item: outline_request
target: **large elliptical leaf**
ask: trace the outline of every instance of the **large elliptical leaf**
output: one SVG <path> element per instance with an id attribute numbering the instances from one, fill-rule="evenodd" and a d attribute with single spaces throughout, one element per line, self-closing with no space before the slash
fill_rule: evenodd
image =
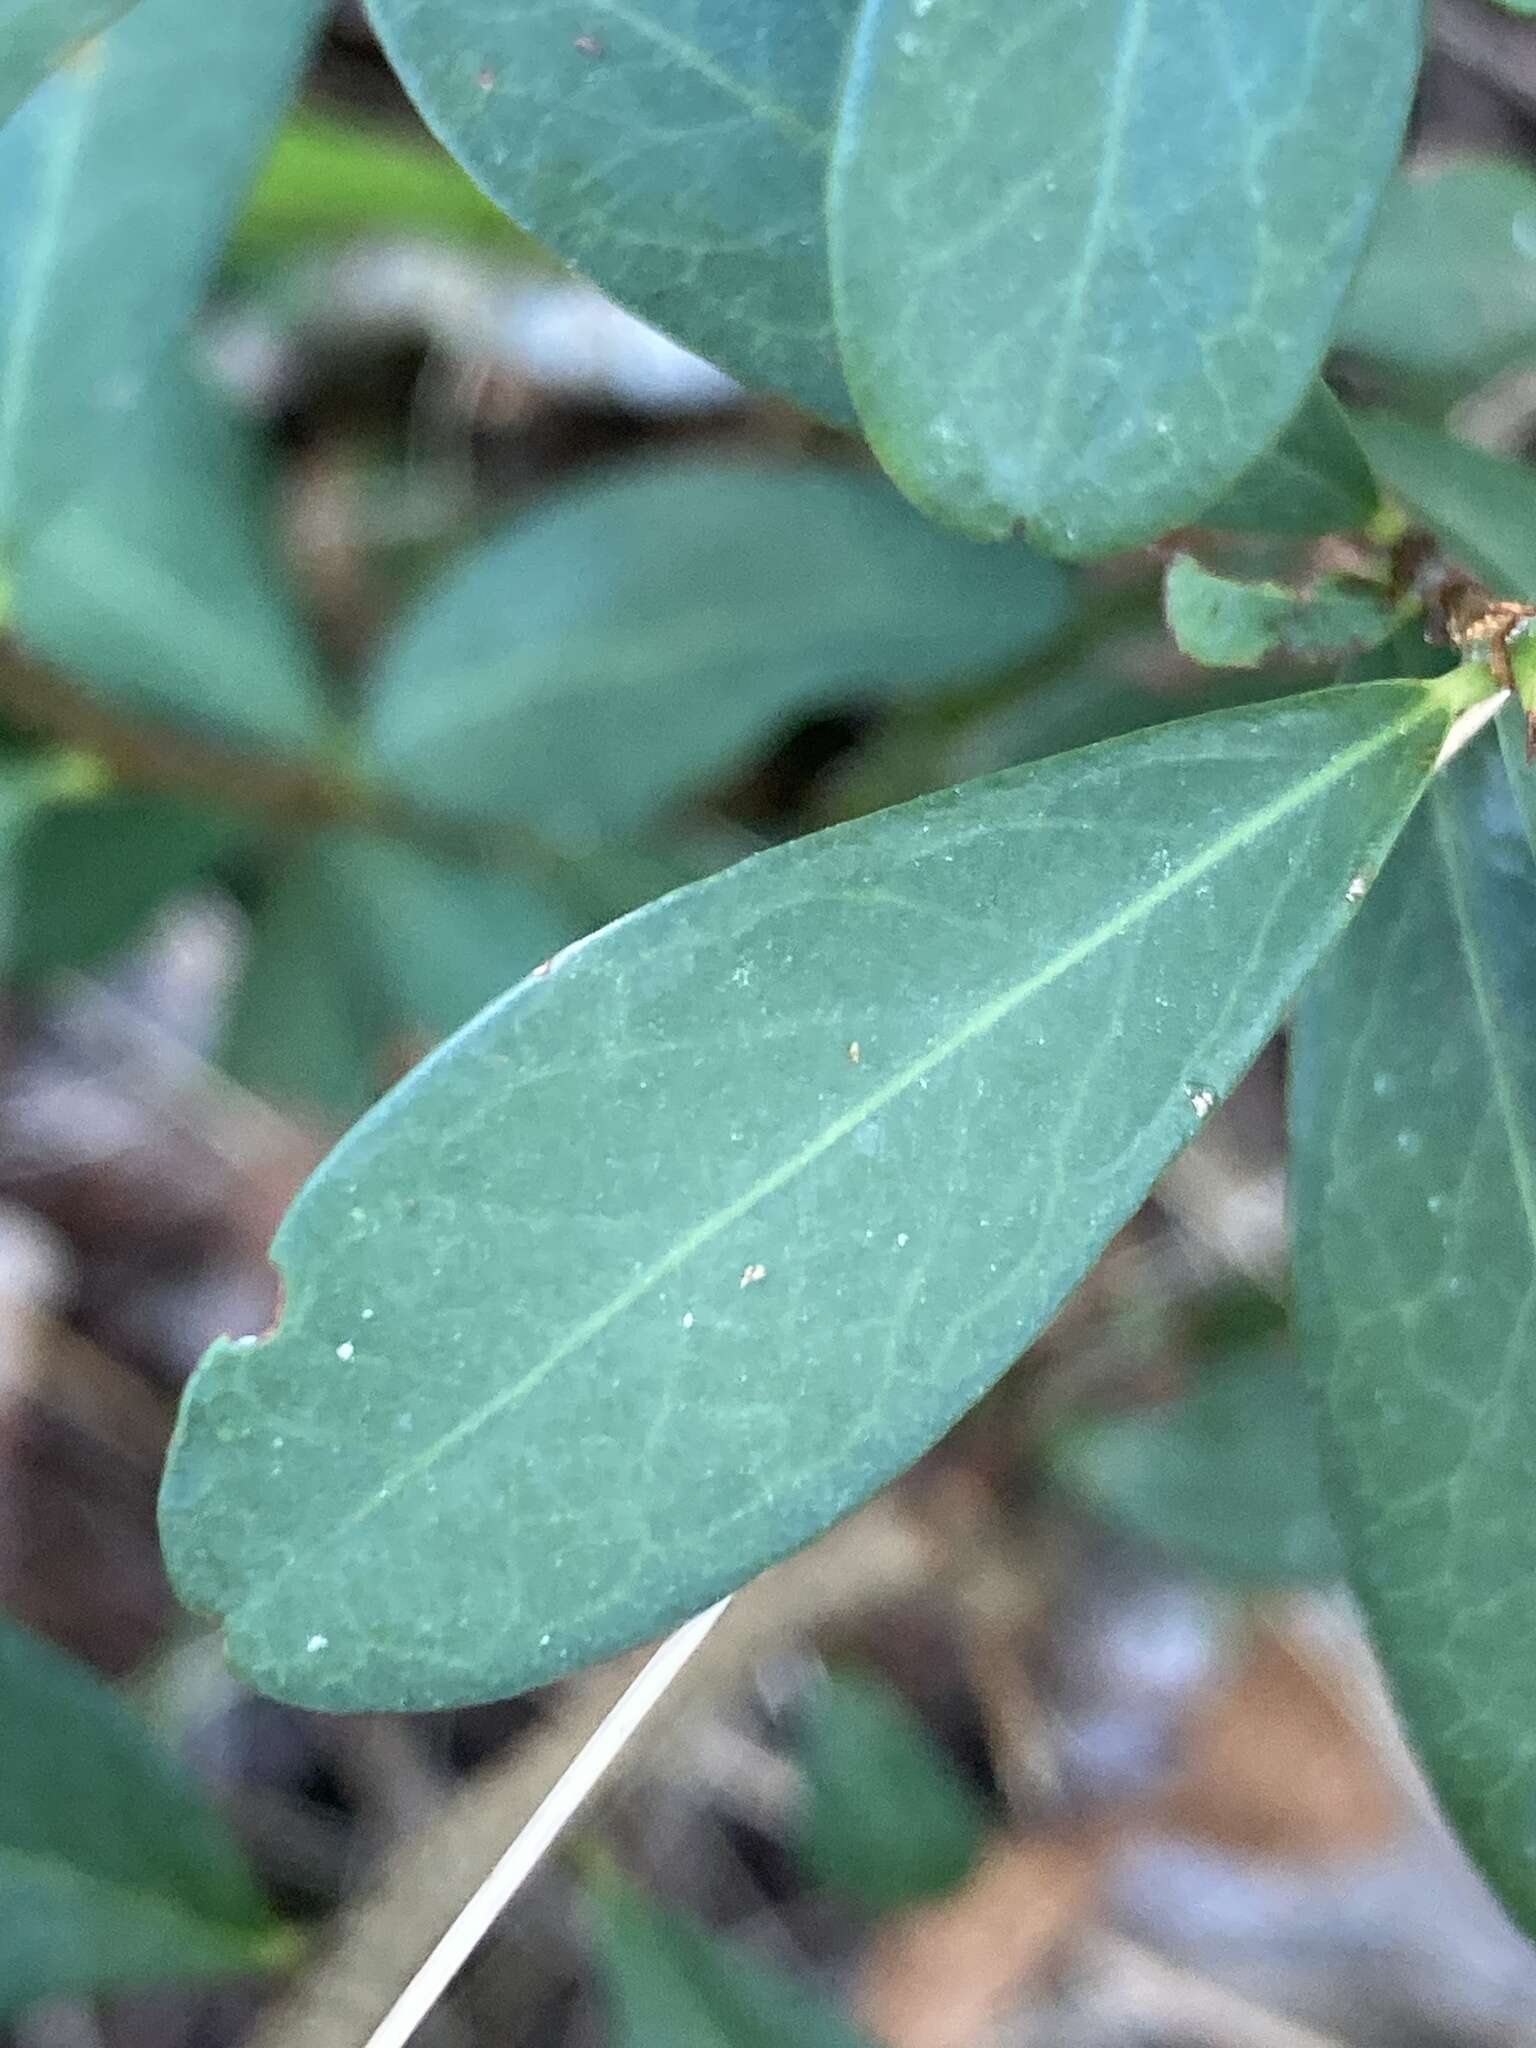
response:
<path id="1" fill-rule="evenodd" d="M 985 548 L 924 523 L 878 474 L 800 467 L 684 461 L 633 470 L 575 489 L 498 532 L 427 595 L 376 665 L 367 736 L 376 760 L 419 801 L 449 814 L 515 819 L 576 842 L 637 830 L 778 735 L 792 718 L 857 698 L 898 703 L 1036 650 L 1068 620 L 1074 591 L 1069 573 L 1025 546 Z"/>
<path id="2" fill-rule="evenodd" d="M 1326 967 L 1297 1024 L 1292 1082 L 1298 1289 L 1304 1339 L 1317 1364 L 1334 1515 L 1352 1558 L 1352 1574 L 1409 1735 L 1454 1825 L 1516 1919 L 1536 1932 L 1536 1871 L 1530 1819 L 1536 1808 L 1536 1727 L 1532 1714 L 1531 1642 L 1536 1634 L 1536 1528 L 1530 1510 L 1536 1427 L 1531 1371 L 1536 1292 L 1536 864 L 1514 818 L 1490 735 L 1440 777 L 1358 926 Z"/>
<path id="3" fill-rule="evenodd" d="M 265 1689 L 317 1707 L 421 1707 L 511 1693 L 659 1630 L 812 1537 L 931 1445 L 1017 1355 L 1255 1054 L 1402 827 L 1464 693 L 1443 684 L 1362 684 L 1160 728 L 950 790 L 757 856 L 641 911 L 566 952 L 447 1043 L 361 1122 L 308 1184 L 278 1234 L 288 1307 L 270 1339 L 217 1343 L 189 1388 L 165 1484 L 162 1525 L 171 1569 L 189 1605 L 225 1615 L 231 1657 Z"/>
<path id="4" fill-rule="evenodd" d="M 294 81 L 320 14 L 323 0 L 263 0 L 259 6 L 195 0 L 142 0 L 71 67 L 52 78 L 0 132 L 0 550 L 43 523 L 112 450 L 174 339 L 185 330 L 205 291 L 228 231 Z"/>
<path id="5" fill-rule="evenodd" d="M 385 50 L 435 133 L 512 218 L 633 310 L 749 383 L 777 388 L 832 420 L 851 423 L 852 409 L 838 369 L 828 294 L 822 204 L 828 137 L 852 11 L 850 0 L 503 0 L 370 0 L 370 12 Z"/>
<path id="6" fill-rule="evenodd" d="M 36 1999 L 147 1984 L 157 1979 L 255 1971 L 290 1952 L 290 1939 L 270 1917 L 232 1836 L 174 1764 L 105 1685 L 40 1638 L 0 1617 L 0 1977 L 0 2016 Z"/>
<path id="7" fill-rule="evenodd" d="M 4 121 L 54 68 L 129 9 L 135 0 L 0 0 L 0 121 Z"/>
<path id="8" fill-rule="evenodd" d="M 1419 64 L 1418 0 L 1334 0 L 1276 7 L 1271 0 L 1112 0 L 1003 9 L 975 0 L 866 0 L 853 41 L 828 191 L 833 296 L 846 377 L 874 449 L 918 505 L 979 535 L 1003 535 L 1021 523 L 1051 551 L 1086 558 L 1142 542 L 1199 516 L 1277 437 L 1310 385 L 1398 148 Z"/>

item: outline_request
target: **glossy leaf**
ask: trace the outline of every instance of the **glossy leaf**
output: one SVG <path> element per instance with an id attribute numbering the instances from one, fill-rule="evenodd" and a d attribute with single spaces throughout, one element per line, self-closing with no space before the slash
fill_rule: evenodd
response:
<path id="1" fill-rule="evenodd" d="M 824 469 L 690 462 L 626 472 L 575 491 L 497 534 L 428 596 L 385 652 L 374 679 L 370 734 L 377 760 L 420 801 L 449 812 L 522 819 L 555 837 L 579 840 L 633 831 L 782 732 L 792 719 L 839 702 L 900 700 L 1040 646 L 1068 617 L 1072 587 L 1065 572 L 1022 546 L 983 549 L 925 524 L 879 477 Z"/>
<path id="2" fill-rule="evenodd" d="M 1201 524 L 1215 529 L 1309 536 L 1365 526 L 1376 509 L 1378 494 L 1370 466 L 1342 407 L 1326 385 L 1315 383 L 1276 445 L 1258 458 L 1219 501 L 1201 512 Z"/>
<path id="3" fill-rule="evenodd" d="M 1363 353 L 1419 377 L 1476 380 L 1495 374 L 1528 353 L 1536 342 L 1536 178 L 1524 165 L 1504 159 L 1470 157 L 1417 166 L 1397 175 L 1388 190 L 1335 334 L 1335 346 Z"/>
<path id="4" fill-rule="evenodd" d="M 1086 558 L 1145 541 L 1203 514 L 1278 437 L 1311 385 L 1401 139 L 1418 63 L 1418 8 L 1409 0 L 1276 7 L 1266 0 L 1192 10 L 1171 0 L 1025 9 L 1011 21 L 975 1 L 867 0 L 853 43 L 830 176 L 828 210 L 834 297 L 844 371 L 878 457 L 914 502 L 972 532 L 1000 536 L 1021 523 L 1051 551 Z"/>
<path id="5" fill-rule="evenodd" d="M 775 387 L 835 421 L 852 419 L 831 334 L 822 213 L 828 132 L 851 14 L 850 0 L 751 0 L 502 0 L 493 11 L 473 0 L 370 0 L 370 12 L 389 56 L 433 130 L 513 219 L 626 306 L 749 383 Z"/>
<path id="6" fill-rule="evenodd" d="M 264 1689 L 320 1707 L 428 1706 L 511 1693 L 660 1630 L 810 1538 L 925 1450 L 1015 1358 L 1261 1046 L 1409 814 L 1461 698 L 1441 684 L 1375 684 L 1190 721 L 961 787 L 765 853 L 649 907 L 560 956 L 428 1059 L 346 1138 L 301 1194 L 275 1242 L 288 1308 L 270 1339 L 216 1344 L 189 1388 L 165 1484 L 162 1525 L 171 1571 L 190 1606 L 225 1616 L 230 1654 Z"/>
<path id="7" fill-rule="evenodd" d="M 1279 654 L 1303 660 L 1321 660 L 1379 644 L 1393 628 L 1392 606 L 1385 591 L 1354 579 L 1324 576 L 1303 592 L 1271 581 L 1240 581 L 1207 571 L 1192 557 L 1180 554 L 1169 567 L 1165 589 L 1167 621 L 1176 643 L 1190 658 L 1215 668 L 1252 668 Z"/>
<path id="8" fill-rule="evenodd" d="M 1529 1512 L 1536 1429 L 1530 1370 L 1536 1267 L 1536 862 L 1517 828 L 1489 736 L 1442 775 L 1350 939 L 1325 970 L 1298 1023 L 1292 1082 L 1298 1289 L 1303 1331 L 1319 1375 L 1335 1516 L 1351 1556 L 1352 1574 L 1409 1735 L 1459 1833 L 1518 1921 L 1536 1931 L 1536 1862 L 1531 1851 L 1536 1772 L 1531 1713 L 1530 1644 L 1536 1629 L 1536 1527 Z"/>
<path id="9" fill-rule="evenodd" d="M 21 550 L 14 573 L 12 624 L 23 644 L 96 696 L 137 719 L 170 723 L 224 741 L 295 751 L 318 744 L 330 725 L 317 653 L 285 594 L 274 541 L 276 517 L 270 470 L 251 436 L 216 396 L 176 365 L 161 375 L 94 480 Z"/>
<path id="10" fill-rule="evenodd" d="M 1166 1405 L 1075 1423 L 1052 1446 L 1052 1464 L 1060 1478 L 1094 1508 L 1161 1549 L 1221 1578 L 1248 1584 L 1332 1581 L 1342 1576 L 1345 1561 L 1325 1503 L 1313 1407 L 1301 1372 L 1294 1359 L 1269 1349 L 1206 1369 L 1188 1392 Z"/>
<path id="11" fill-rule="evenodd" d="M 872 2048 L 829 2004 L 777 1969 L 772 1969 L 683 1916 L 657 1904 L 617 1877 L 606 1875 L 589 1895 L 597 1967 L 611 2004 L 616 2048 L 773 2048 Z"/>
<path id="12" fill-rule="evenodd" d="M 373 973 L 374 962 L 353 920 L 350 904 L 329 870 L 325 841 L 306 847 L 275 868 L 254 914 L 249 950 L 223 1047 L 222 1063 L 240 1084 L 289 1107 L 320 1114 L 339 1126 L 357 1116 L 378 1095 L 388 1014 Z"/>
<path id="13" fill-rule="evenodd" d="M 35 2000 L 152 1983 L 159 1979 L 248 1972 L 272 1965 L 291 1951 L 290 1937 L 271 1920 L 231 1836 L 180 1771 L 103 1683 L 41 1639 L 0 1617 L 0 2016 Z"/>
<path id="14" fill-rule="evenodd" d="M 957 1889 L 969 1874 L 988 1832 L 988 1816 L 980 1799 L 891 1684 L 863 1671 L 836 1672 L 811 1689 L 804 1708 L 799 1754 L 809 1790 L 798 1836 L 798 1857 L 811 1883 L 882 1915 Z"/>
<path id="15" fill-rule="evenodd" d="M 37 528 L 112 453 L 175 339 L 185 331 L 206 289 L 232 220 L 295 80 L 323 0 L 266 0 L 258 7 L 193 0 L 140 0 L 73 66 L 49 80 L 0 131 L 0 547 Z"/>
<path id="16" fill-rule="evenodd" d="M 0 122 L 7 118 L 50 72 L 131 7 L 135 0 L 0 0 Z"/>

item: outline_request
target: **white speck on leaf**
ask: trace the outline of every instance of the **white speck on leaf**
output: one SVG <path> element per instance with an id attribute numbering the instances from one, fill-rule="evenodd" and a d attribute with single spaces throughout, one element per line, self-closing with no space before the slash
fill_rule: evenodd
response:
<path id="1" fill-rule="evenodd" d="M 691 1330 L 694 1326 L 696 1320 L 692 1311 L 687 1311 L 682 1317 L 682 1327 L 686 1330 Z"/>
<path id="2" fill-rule="evenodd" d="M 315 1654 L 327 1648 L 329 1644 L 329 1638 L 323 1634 L 316 1633 L 311 1635 L 308 1639 L 305 1646 L 307 1654 Z"/>
<path id="3" fill-rule="evenodd" d="M 335 1355 L 341 1362 L 350 1362 L 355 1354 L 355 1347 L 352 1341 L 347 1340 L 337 1346 Z"/>
<path id="4" fill-rule="evenodd" d="M 1186 1084 L 1185 1093 L 1196 1118 L 1203 1120 L 1215 1107 L 1217 1099 L 1216 1091 L 1203 1084 Z"/>
<path id="5" fill-rule="evenodd" d="M 751 1263 L 744 1268 L 739 1285 L 743 1290 L 764 1280 L 767 1275 L 767 1267 L 760 1263 Z"/>
<path id="6" fill-rule="evenodd" d="M 862 1055 L 859 1041 L 853 1040 L 847 1048 L 847 1055 L 851 1063 L 856 1065 L 860 1063 Z"/>
<path id="7" fill-rule="evenodd" d="M 1358 903 L 1364 900 L 1369 888 L 1369 878 L 1363 874 L 1356 874 L 1350 881 L 1346 890 L 1346 899 L 1352 903 Z"/>

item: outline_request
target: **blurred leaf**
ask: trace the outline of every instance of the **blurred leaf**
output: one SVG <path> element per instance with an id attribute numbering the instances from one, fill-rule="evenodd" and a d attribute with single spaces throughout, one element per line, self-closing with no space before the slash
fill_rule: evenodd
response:
<path id="1" fill-rule="evenodd" d="M 810 1795 L 798 1842 L 800 1860 L 813 1884 L 857 1902 L 877 1916 L 956 1890 L 969 1874 L 989 1830 L 985 1807 L 894 1687 L 871 1674 L 848 1671 L 832 1674 L 811 1689 L 804 1709 L 800 1753 Z"/>
<path id="2" fill-rule="evenodd" d="M 1312 1402 L 1294 1359 L 1268 1349 L 1205 1369 L 1183 1397 L 1153 1409 L 1077 1422 L 1061 1433 L 1051 1448 L 1051 1463 L 1060 1478 L 1098 1510 L 1159 1547 L 1217 1576 L 1250 1583 L 1337 1580 L 1345 1564 L 1324 1500 Z"/>
<path id="3" fill-rule="evenodd" d="M 226 1616 L 230 1654 L 264 1689 L 325 1708 L 426 1706 L 508 1695 L 658 1631 L 802 1544 L 926 1450 L 1016 1357 L 1263 1044 L 1308 970 L 1353 915 L 1353 878 L 1379 864 L 1416 799 L 1463 696 L 1446 683 L 1360 685 L 1160 729 L 979 782 L 764 853 L 609 927 L 518 988 L 391 1093 L 312 1176 L 274 1244 L 289 1306 L 261 1346 L 215 1344 L 188 1391 L 164 1489 L 162 1525 L 171 1570 L 190 1607 Z"/>
<path id="4" fill-rule="evenodd" d="M 629 471 L 576 490 L 502 530 L 424 600 L 384 654 L 374 679 L 370 738 L 379 762 L 420 801 L 453 813 L 518 818 L 569 842 L 634 831 L 773 739 L 795 718 L 838 702 L 905 700 L 1042 644 L 1065 622 L 1073 599 L 1069 577 L 1022 545 L 983 549 L 925 524 L 876 476 L 831 470 L 688 461 Z"/>
<path id="5" fill-rule="evenodd" d="M 1354 649 L 1379 645 L 1393 628 L 1393 610 L 1388 593 L 1377 587 L 1345 577 L 1322 577 L 1304 592 L 1269 581 L 1238 581 L 1207 571 L 1190 555 L 1178 555 L 1167 571 L 1165 593 L 1168 627 L 1181 650 L 1192 659 L 1216 668 L 1253 668 L 1279 653 L 1308 661 L 1340 656 Z"/>
<path id="6" fill-rule="evenodd" d="M 1526 1932 L 1536 1931 L 1536 1868 L 1531 1851 L 1536 1761 L 1531 1735 L 1530 1645 L 1536 1633 L 1536 1523 L 1530 1514 L 1530 1474 L 1536 1466 L 1536 1410 L 1529 1371 L 1536 1278 L 1536 862 L 1516 823 L 1488 735 L 1444 771 L 1350 937 L 1327 964 L 1297 1023 L 1292 1092 L 1298 1296 L 1309 1356 L 1316 1361 L 1326 1420 L 1325 1466 L 1353 1577 L 1410 1738 L 1463 1842 Z"/>
<path id="7" fill-rule="evenodd" d="M 872 2048 L 840 2014 L 788 1976 L 736 1950 L 690 1920 L 647 1899 L 631 1885 L 607 1874 L 587 1895 L 595 1937 L 595 1959 L 612 2007 L 616 2048 L 770 2048 Z"/>
<path id="8" fill-rule="evenodd" d="M 361 123 L 304 110 L 289 117 L 235 228 L 231 254 L 238 263 L 291 254 L 296 248 L 366 236 L 424 235 L 458 244 L 483 245 L 548 269 L 551 260 L 514 225 L 444 150 L 382 123 Z"/>
<path id="9" fill-rule="evenodd" d="M 356 836 L 330 852 L 330 866 L 356 908 L 401 1021 L 439 1037 L 448 1034 L 583 931 L 568 908 L 517 873 L 461 867 L 390 840 Z"/>
<path id="10" fill-rule="evenodd" d="M 317 1112 L 338 1125 L 350 1122 L 379 1094 L 383 1046 L 390 1022 L 371 958 L 353 920 L 350 904 L 329 870 L 327 841 L 317 840 L 279 865 L 270 876 L 254 916 L 250 947 L 224 1043 L 222 1062 L 239 1084 L 292 1108 Z"/>
<path id="11" fill-rule="evenodd" d="M 233 1839 L 199 1794 L 105 1685 L 44 1641 L 0 1617 L 0 2014 L 9 2014 L 33 2000 L 152 1983 L 159 1979 L 254 1971 L 276 1964 L 291 1952 L 291 1938 L 270 1918 Z"/>
<path id="12" fill-rule="evenodd" d="M 1476 381 L 1496 373 L 1536 348 L 1536 178 L 1526 166 L 1506 159 L 1472 157 L 1400 171 L 1388 189 L 1334 336 L 1334 346 L 1359 352 L 1421 376 Z"/>
<path id="13" fill-rule="evenodd" d="M 37 813 L 17 851 L 17 897 L 6 971 L 20 979 L 38 979 L 67 968 L 86 967 L 132 940 L 170 897 L 197 884 L 240 829 L 232 818 L 201 805 L 165 796 L 109 788 L 91 800 L 54 803 Z"/>
<path id="14" fill-rule="evenodd" d="M 1353 529 L 1365 525 L 1376 509 L 1378 495 L 1369 464 L 1343 408 L 1326 385 L 1317 381 L 1275 446 L 1262 455 L 1218 502 L 1201 513 L 1200 525 L 1214 529 L 1308 536 Z"/>
<path id="15" fill-rule="evenodd" d="M 1355 414 L 1355 428 L 1380 478 L 1434 534 L 1451 558 L 1492 585 L 1499 596 L 1528 599 L 1536 592 L 1536 471 L 1526 464 L 1473 447 L 1446 434 L 1381 412 Z"/>
<path id="16" fill-rule="evenodd" d="M 177 362 L 161 373 L 92 483 L 22 549 L 15 571 L 13 625 L 22 643 L 118 710 L 222 738 L 293 751 L 318 744 L 328 729 L 328 712 L 315 647 L 287 600 L 275 546 L 271 472 L 252 434 Z"/>
<path id="17" fill-rule="evenodd" d="M 325 0 L 266 0 L 258 7 L 191 0 L 142 0 L 66 71 L 55 75 L 0 131 L 0 543 L 34 530 L 109 458 L 174 341 L 185 332 L 214 271 L 231 222 L 302 62 Z"/>
<path id="18" fill-rule="evenodd" d="M 867 0 L 853 38 L 827 192 L 835 314 L 845 373 L 866 433 L 882 463 L 915 503 L 973 533 L 1000 537 L 1021 525 L 1050 551 L 1078 559 L 1104 555 L 1200 518 L 1278 438 L 1311 386 L 1401 141 L 1420 61 L 1417 10 L 1389 0 L 1316 11 L 1251 0 L 1198 12 L 1140 5 L 1032 9 L 1009 33 L 981 0 L 956 0 L 921 14 L 906 0 Z M 914 162 L 914 135 L 943 139 Z"/>
<path id="19" fill-rule="evenodd" d="M 52 71 L 131 7 L 135 0 L 0 0 L 0 123 L 6 119 Z"/>
<path id="20" fill-rule="evenodd" d="M 822 208 L 828 126 L 839 83 L 851 11 L 846 0 L 820 6 L 807 0 L 645 0 L 563 0 L 553 15 L 544 0 L 502 0 L 493 12 L 473 0 L 370 0 L 370 11 L 385 50 L 436 134 L 511 217 L 624 305 L 749 383 L 775 387 L 836 422 L 852 420 L 831 331 Z"/>

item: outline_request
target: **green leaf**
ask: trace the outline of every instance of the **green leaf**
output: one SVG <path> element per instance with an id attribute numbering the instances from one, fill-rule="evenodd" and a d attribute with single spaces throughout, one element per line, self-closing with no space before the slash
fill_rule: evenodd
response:
<path id="1" fill-rule="evenodd" d="M 1056 1474 L 1095 1509 L 1166 1551 L 1220 1578 L 1251 1584 L 1332 1581 L 1344 1572 L 1343 1556 L 1325 1504 L 1313 1412 L 1304 1380 L 1293 1358 L 1267 1348 L 1205 1370 L 1187 1393 L 1162 1407 L 1075 1423 L 1058 1437 L 1050 1452 Z"/>
<path id="2" fill-rule="evenodd" d="M 649 907 L 568 951 L 439 1050 L 351 1132 L 306 1187 L 275 1242 L 288 1308 L 269 1340 L 216 1344 L 188 1390 L 165 1485 L 162 1528 L 172 1573 L 191 1607 L 225 1615 L 230 1654 L 266 1690 L 319 1707 L 426 1706 L 508 1694 L 658 1631 L 810 1538 L 923 1452 L 1010 1364 L 1260 1048 L 1408 816 L 1462 697 L 1440 683 L 1359 685 L 1165 727 L 964 786 L 764 853 Z"/>
<path id="3" fill-rule="evenodd" d="M 276 865 L 254 912 L 249 951 L 223 1045 L 222 1063 L 233 1078 L 252 1091 L 341 1125 L 355 1117 L 379 1094 L 383 1046 L 389 1020 L 373 957 L 357 930 L 349 897 L 331 872 L 334 843 L 321 837 Z"/>
<path id="4" fill-rule="evenodd" d="M 864 427 L 883 464 L 916 504 L 977 534 L 1001 536 L 1021 523 L 1051 551 L 1084 559 L 1148 540 L 1205 512 L 1278 437 L 1311 385 L 1401 139 L 1418 65 L 1417 9 L 1398 0 L 1300 8 L 1250 0 L 1193 10 L 1161 0 L 1026 9 L 1016 20 L 977 0 L 867 0 L 854 40 L 829 181 L 828 213 L 834 300 L 844 366 Z"/>
<path id="5" fill-rule="evenodd" d="M 1319 1374 L 1334 1513 L 1350 1554 L 1352 1575 L 1408 1732 L 1455 1827 L 1516 1918 L 1536 1932 L 1536 1875 L 1531 1824 L 1536 1805 L 1536 1733 L 1531 1714 L 1530 1645 L 1536 1630 L 1536 1525 L 1530 1513 L 1530 1477 L 1536 1458 L 1530 1339 L 1536 1272 L 1536 866 L 1513 818 L 1489 739 L 1482 740 L 1442 775 L 1352 935 L 1324 972 L 1298 1023 L 1292 1083 L 1298 1290 L 1303 1331 Z"/>
<path id="6" fill-rule="evenodd" d="M 852 420 L 831 333 L 822 212 L 828 133 L 852 10 L 848 0 L 753 0 L 502 0 L 493 10 L 470 0 L 370 0 L 370 11 L 386 52 L 435 133 L 513 219 L 625 305 L 751 384 L 773 386 L 836 422 Z"/>
<path id="7" fill-rule="evenodd" d="M 14 572 L 12 625 L 22 643 L 111 705 L 139 719 L 159 720 L 230 742 L 296 751 L 319 744 L 330 724 L 316 650 L 285 596 L 276 552 L 272 473 L 253 437 L 218 398 L 176 364 L 161 374 L 94 481 L 22 549 Z"/>
<path id="8" fill-rule="evenodd" d="M 1201 512 L 1201 524 L 1215 529 L 1309 536 L 1365 526 L 1376 509 L 1378 495 L 1371 469 L 1344 409 L 1325 384 L 1316 383 L 1275 446 L 1260 457 L 1216 504 Z"/>
<path id="9" fill-rule="evenodd" d="M 1334 346 L 1359 352 L 1419 377 L 1475 382 L 1497 373 L 1528 354 L 1536 337 L 1536 177 L 1520 163 L 1494 158 L 1464 158 L 1402 171 L 1390 185 L 1334 336 Z"/>
<path id="10" fill-rule="evenodd" d="M 798 1840 L 799 1858 L 814 1885 L 854 1900 L 876 1916 L 955 1890 L 968 1876 L 989 1830 L 983 1804 L 893 1686 L 869 1673 L 848 1671 L 833 1674 L 811 1689 L 805 1708 L 799 1752 L 810 1793 Z"/>
<path id="11" fill-rule="evenodd" d="M 589 1894 L 598 1969 L 612 2006 L 616 2048 L 797 2048 L 871 2048 L 843 2017 L 789 1976 L 733 1949 L 692 1921 L 653 1902 L 617 1876 L 607 1875 Z"/>
<path id="12" fill-rule="evenodd" d="M 0 2014 L 10 2014 L 32 2000 L 147 1984 L 161 1979 L 256 1971 L 285 1959 L 291 1940 L 267 1913 L 238 1849 L 215 1813 L 107 1687 L 44 1641 L 0 1617 Z"/>
<path id="13" fill-rule="evenodd" d="M 1355 414 L 1354 425 L 1378 474 L 1457 562 L 1491 584 L 1499 596 L 1528 600 L 1536 593 L 1536 472 L 1525 464 L 1480 450 L 1445 434 L 1382 412 Z"/>
<path id="14" fill-rule="evenodd" d="M 36 813 L 16 850 L 14 920 L 3 957 L 5 972 L 20 980 L 37 980 L 66 968 L 87 967 L 133 939 L 170 897 L 195 885 L 238 833 L 233 819 L 205 806 L 164 796 L 108 788 L 90 800 L 53 802 Z"/>
<path id="15" fill-rule="evenodd" d="M 300 110 L 285 123 L 234 230 L 231 255 L 234 262 L 248 264 L 362 236 L 387 237 L 415 234 L 507 254 L 548 270 L 551 260 L 513 225 L 447 154 L 415 135 L 401 136 L 394 127 Z"/>
<path id="16" fill-rule="evenodd" d="M 1394 627 L 1393 607 L 1385 590 L 1345 577 L 1322 577 L 1305 593 L 1271 581 L 1250 582 L 1230 579 L 1206 570 L 1190 555 L 1178 555 L 1169 567 L 1165 588 L 1167 624 L 1181 650 L 1192 659 L 1213 667 L 1250 669 L 1281 653 L 1303 660 L 1320 660 L 1380 644 Z"/>
<path id="17" fill-rule="evenodd" d="M 90 39 L 128 10 L 135 0 L 0 0 L 0 122 L 4 121 L 46 77 Z"/>
<path id="18" fill-rule="evenodd" d="M 561 948 L 582 935 L 583 927 L 570 909 L 518 873 L 461 866 L 389 840 L 358 835 L 330 847 L 327 863 L 371 944 L 381 981 L 389 986 L 393 1005 L 402 1023 L 442 1037 Z"/>
<path id="19" fill-rule="evenodd" d="M 384 654 L 374 678 L 369 740 L 378 762 L 419 801 L 447 812 L 530 822 L 553 837 L 578 841 L 633 831 L 730 768 L 810 711 L 841 701 L 899 701 L 1041 645 L 1068 617 L 1072 586 L 1065 572 L 1023 547 L 984 549 L 925 525 L 878 476 L 824 469 L 690 462 L 633 470 L 578 489 L 494 536 L 429 595 Z"/>
<path id="20" fill-rule="evenodd" d="M 209 0 L 142 0 L 72 67 L 54 76 L 0 131 L 0 544 L 37 529 L 112 452 L 175 338 L 185 332 L 218 261 L 228 229 L 306 52 L 324 0 L 264 0 L 260 6 L 209 4 Z"/>

